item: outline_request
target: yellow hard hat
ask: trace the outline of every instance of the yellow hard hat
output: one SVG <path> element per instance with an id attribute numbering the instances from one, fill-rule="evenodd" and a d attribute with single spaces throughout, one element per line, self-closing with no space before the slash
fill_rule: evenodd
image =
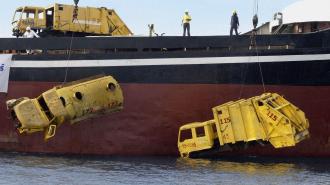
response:
<path id="1" fill-rule="evenodd" d="M 235 10 L 233 10 L 233 14 L 236 14 L 238 12 Z"/>

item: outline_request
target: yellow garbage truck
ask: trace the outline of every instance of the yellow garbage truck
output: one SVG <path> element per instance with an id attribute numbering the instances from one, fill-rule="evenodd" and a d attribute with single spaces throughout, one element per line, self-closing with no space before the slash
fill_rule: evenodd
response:
<path id="1" fill-rule="evenodd" d="M 196 122 L 182 126 L 179 131 L 178 142 L 178 147 L 182 157 L 202 157 L 217 154 L 220 152 L 246 148 L 250 143 L 258 143 L 262 145 L 269 143 L 275 148 L 292 147 L 301 141 L 309 137 L 309 122 L 303 111 L 289 102 L 281 96 L 275 93 L 265 93 L 263 95 L 224 104 L 213 108 L 214 119 L 206 122 Z"/>
<path id="2" fill-rule="evenodd" d="M 39 97 L 32 99 L 26 97 L 10 100 L 7 101 L 7 106 L 10 111 L 12 116 L 16 123 L 16 127 L 21 134 L 26 133 L 32 133 L 41 131 L 45 131 L 45 141 L 55 136 L 56 130 L 60 125 L 66 122 L 73 124 L 83 120 L 118 111 L 123 110 L 123 94 L 119 84 L 112 76 L 97 76 L 76 81 L 60 86 L 55 87 L 41 94 Z"/>
<path id="3" fill-rule="evenodd" d="M 115 10 L 103 7 L 99 8 L 89 7 L 77 7 L 77 12 L 75 6 L 71 5 L 55 4 L 46 8 L 42 7 L 26 6 L 17 8 L 12 21 L 13 35 L 17 37 L 22 36 L 28 26 L 42 37 L 51 36 L 127 36 L 134 35 L 124 22 L 118 15 Z"/>

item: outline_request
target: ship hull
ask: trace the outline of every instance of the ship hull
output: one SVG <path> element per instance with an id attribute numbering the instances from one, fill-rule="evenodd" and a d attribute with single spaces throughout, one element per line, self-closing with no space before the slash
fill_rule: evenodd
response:
<path id="1" fill-rule="evenodd" d="M 39 49 L 43 52 L 35 55 L 13 55 L 9 83 L 9 93 L 0 95 L 0 151 L 27 152 L 62 154 L 117 155 L 178 155 L 177 142 L 178 128 L 184 124 L 212 119 L 212 107 L 242 98 L 248 98 L 262 94 L 266 91 L 280 94 L 305 112 L 310 124 L 310 138 L 291 148 L 275 149 L 270 146 L 263 147 L 259 146 L 250 147 L 246 150 L 224 153 L 228 155 L 306 156 L 317 157 L 330 157 L 330 116 L 328 112 L 330 103 L 330 30 L 309 34 L 267 35 L 259 35 L 255 38 L 258 46 L 251 46 L 251 37 L 247 35 L 232 37 L 221 36 L 201 37 L 160 37 L 150 38 L 140 37 L 72 38 L 18 39 L 0 39 L 0 50 L 14 49 L 18 50 Z M 117 113 L 83 121 L 75 125 L 65 124 L 58 129 L 55 137 L 47 142 L 43 142 L 43 133 L 27 135 L 19 135 L 16 131 L 5 106 L 6 100 L 24 97 L 34 98 L 53 86 L 100 74 L 111 75 L 121 84 L 124 95 L 124 110 Z M 66 49 L 72 48 L 72 52 Z"/>
<path id="2" fill-rule="evenodd" d="M 42 133 L 30 135 L 18 135 L 14 128 L 8 112 L 6 110 L 5 103 L 7 99 L 25 96 L 33 97 L 59 83 L 55 82 L 32 82 L 10 82 L 8 95 L 2 95 L 0 100 L 1 104 L 0 111 L 1 115 L 0 146 L 1 151 L 64 154 L 109 155 L 169 155 L 174 156 L 178 155 L 177 144 L 177 138 L 178 128 L 183 124 L 191 122 L 212 119 L 212 107 L 232 100 L 254 96 L 263 93 L 264 89 L 263 85 L 207 84 L 147 84 L 127 83 L 121 84 L 124 92 L 125 99 L 124 110 L 115 114 L 103 116 L 99 118 L 88 120 L 72 126 L 65 124 L 58 131 L 56 137 L 48 142 L 44 142 Z M 295 148 L 275 149 L 271 147 L 253 147 L 249 150 L 230 152 L 230 155 L 292 156 L 330 157 L 330 116 L 328 112 L 330 101 L 330 86 L 294 86 L 266 85 L 265 89 L 270 92 L 276 92 L 283 95 L 297 106 L 304 110 L 311 123 L 311 138 L 300 143 Z"/>

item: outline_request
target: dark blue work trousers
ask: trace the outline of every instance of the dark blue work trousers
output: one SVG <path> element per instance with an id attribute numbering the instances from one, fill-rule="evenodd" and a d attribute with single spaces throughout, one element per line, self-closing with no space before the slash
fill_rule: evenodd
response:
<path id="1" fill-rule="evenodd" d="M 238 35 L 237 27 L 233 27 L 233 25 L 230 30 L 230 36 L 234 35 L 233 34 L 233 31 L 235 31 L 235 34 Z"/>
<path id="2" fill-rule="evenodd" d="M 190 35 L 190 23 L 184 23 L 183 26 L 183 36 L 186 36 L 186 31 L 189 37 Z"/>

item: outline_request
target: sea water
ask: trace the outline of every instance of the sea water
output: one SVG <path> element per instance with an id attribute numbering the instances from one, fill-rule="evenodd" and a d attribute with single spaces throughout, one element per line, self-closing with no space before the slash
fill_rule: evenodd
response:
<path id="1" fill-rule="evenodd" d="M 73 157 L 38 155 L 29 155 L 6 153 L 0 153 L 0 184 L 11 185 L 21 184 L 28 185 L 66 184 L 81 185 L 109 184 L 146 185 L 160 185 L 164 184 L 175 185 L 208 184 L 234 185 L 245 184 L 249 185 L 262 184 L 272 185 L 311 184 L 330 184 L 330 160 L 326 159 L 268 158 L 260 158 L 256 157 L 244 158 L 239 157 L 213 160 L 201 159 L 183 159 L 171 157 L 95 157 L 77 156 Z"/>

